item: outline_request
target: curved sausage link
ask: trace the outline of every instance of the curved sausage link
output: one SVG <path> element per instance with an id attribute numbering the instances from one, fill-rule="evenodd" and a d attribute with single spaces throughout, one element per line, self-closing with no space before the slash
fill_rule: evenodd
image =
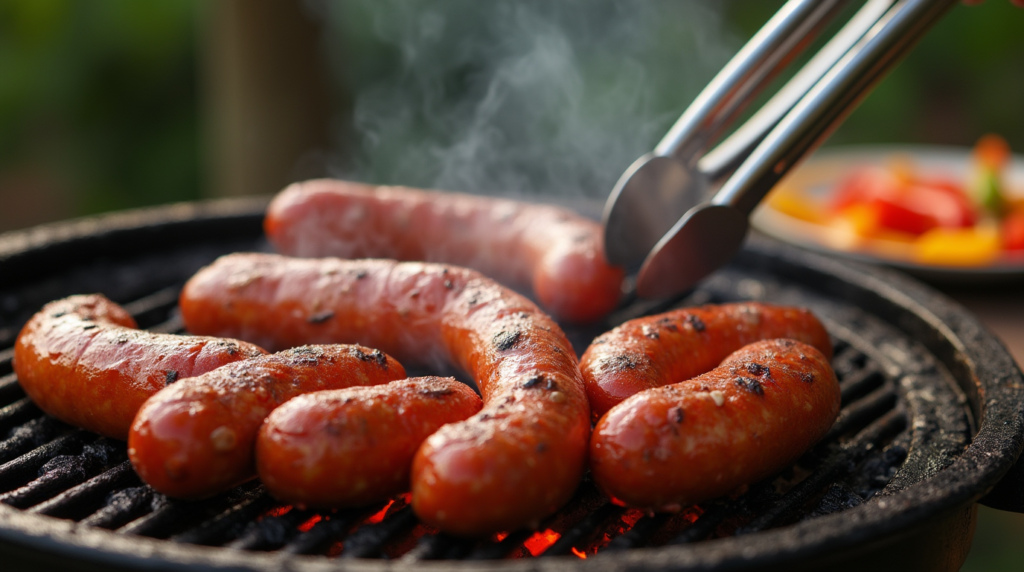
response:
<path id="1" fill-rule="evenodd" d="M 488 197 L 397 187 L 376 187 L 359 183 L 331 180 L 318 180 L 295 184 L 280 192 L 268 209 L 264 230 L 280 253 L 303 257 L 380 258 L 448 263 L 472 268 L 503 283 L 518 288 L 532 288 L 541 305 L 558 318 L 571 322 L 592 322 L 614 309 L 620 297 L 624 271 L 605 262 L 601 224 L 563 208 Z"/>
<path id="2" fill-rule="evenodd" d="M 811 346 L 791 340 L 767 340 L 753 343 L 730 355 L 718 368 L 690 380 L 641 392 L 612 408 L 596 425 L 590 445 L 591 468 L 596 483 L 610 496 L 628 505 L 657 510 L 673 510 L 732 492 L 737 487 L 760 480 L 788 466 L 828 431 L 839 412 L 841 390 L 826 357 Z"/>
<path id="3" fill-rule="evenodd" d="M 302 342 L 352 341 L 383 349 L 407 363 L 446 360 L 467 372 L 477 384 L 485 401 L 482 412 L 465 421 L 444 426 L 424 443 L 415 457 L 412 475 L 413 508 L 422 520 L 449 533 L 480 536 L 536 522 L 569 500 L 583 473 L 590 429 L 589 408 L 574 351 L 558 325 L 531 302 L 471 270 L 446 265 L 379 260 L 293 259 L 276 255 L 252 254 L 225 256 L 193 277 L 184 289 L 180 303 L 186 326 L 193 332 L 233 334 L 278 348 Z"/>
<path id="4" fill-rule="evenodd" d="M 47 304 L 25 324 L 15 343 L 14 369 L 25 392 L 43 411 L 65 422 L 117 439 L 126 439 L 132 420 L 144 401 L 156 392 L 177 380 L 203 374 L 224 365 L 264 354 L 265 350 L 248 343 L 227 339 L 154 333 L 138 330 L 135 321 L 123 308 L 99 294 L 73 296 Z"/>
<path id="5" fill-rule="evenodd" d="M 289 399 L 303 393 L 361 385 L 383 384 L 406 376 L 402 365 L 379 351 L 359 346 L 337 345 L 333 346 L 306 346 L 229 365 L 201 376 L 181 381 L 162 390 L 145 402 L 132 425 L 128 440 L 129 459 L 140 477 L 157 491 L 177 498 L 200 498 L 212 495 L 254 476 L 254 446 L 259 427 L 272 410 Z"/>
<path id="6" fill-rule="evenodd" d="M 480 411 L 483 402 L 471 388 L 451 378 L 425 377 L 395 381 L 385 385 L 316 392 L 294 398 L 272 412 L 260 430 L 256 445 L 257 472 L 267 488 L 275 497 L 289 503 L 322 508 L 363 506 L 408 490 L 413 455 L 425 439 L 445 424 L 463 420 Z"/>
<path id="7" fill-rule="evenodd" d="M 825 329 L 813 314 L 806 309 L 747 302 L 676 310 L 629 321 L 594 340 L 581 357 L 580 364 L 595 421 L 613 406 L 640 391 L 689 379 L 712 369 L 730 354 L 746 345 L 762 339 L 789 338 L 807 343 L 815 347 L 830 359 L 832 352 L 830 339 Z"/>

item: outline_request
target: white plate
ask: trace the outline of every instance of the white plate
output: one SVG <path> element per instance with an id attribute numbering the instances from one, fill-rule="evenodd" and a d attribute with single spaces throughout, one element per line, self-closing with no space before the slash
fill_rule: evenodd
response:
<path id="1" fill-rule="evenodd" d="M 874 146 L 830 148 L 817 152 L 783 180 L 779 186 L 796 187 L 812 197 L 824 199 L 834 191 L 836 185 L 855 169 L 868 165 L 885 166 L 902 157 L 912 162 L 915 172 L 930 176 L 942 176 L 960 182 L 969 180 L 971 164 L 971 148 L 895 145 L 891 146 L 873 145 Z M 898 268 L 930 282 L 955 283 L 1007 282 L 1024 279 L 1024 258 L 1006 257 L 991 265 L 983 266 L 952 266 L 924 265 L 895 257 L 888 257 L 876 251 L 862 251 L 839 249 L 830 244 L 827 227 L 797 219 L 771 208 L 765 200 L 754 212 L 751 218 L 751 225 L 762 233 L 804 248 Z M 1018 197 L 1024 191 L 1024 157 L 1015 155 L 1003 175 L 1008 191 Z"/>

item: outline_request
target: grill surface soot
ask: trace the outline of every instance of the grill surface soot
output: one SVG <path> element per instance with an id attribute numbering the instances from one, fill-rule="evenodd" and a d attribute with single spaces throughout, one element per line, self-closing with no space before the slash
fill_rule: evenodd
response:
<path id="1" fill-rule="evenodd" d="M 0 237 L 0 385 L 0 505 L 0 553 L 11 554 L 13 564 L 49 562 L 82 569 L 140 566 L 274 569 L 283 565 L 310 570 L 383 565 L 420 568 L 435 559 L 470 567 L 535 568 L 546 562 L 590 568 L 640 566 L 654 569 L 814 565 L 828 562 L 836 548 L 886 547 L 884 537 L 935 521 L 972 522 L 971 503 L 990 489 L 1013 462 L 1013 458 L 966 468 L 979 473 L 973 484 L 951 475 L 993 408 L 975 381 L 997 374 L 1020 404 L 1020 375 L 1005 352 L 957 308 L 916 284 L 855 269 L 844 270 L 833 262 L 771 244 L 756 244 L 684 298 L 665 302 L 628 301 L 602 325 L 565 330 L 580 353 L 594 336 L 627 319 L 682 306 L 749 300 L 807 306 L 826 324 L 835 345 L 834 365 L 842 387 L 842 413 L 830 433 L 795 465 L 733 497 L 718 499 L 672 514 L 646 514 L 612 504 L 586 479 L 568 505 L 532 529 L 470 541 L 441 534 L 417 521 L 405 494 L 378 505 L 344 511 L 320 512 L 279 504 L 256 480 L 199 503 L 171 500 L 143 485 L 128 463 L 124 444 L 64 424 L 42 413 L 24 396 L 11 369 L 11 346 L 21 324 L 45 302 L 71 294 L 99 291 L 124 304 L 143 328 L 166 332 L 183 331 L 175 303 L 181 286 L 196 269 L 224 252 L 268 250 L 259 229 L 261 204 L 235 202 L 167 208 L 93 223 L 83 222 L 56 227 L 58 236 Z M 981 347 L 971 356 L 949 340 L 962 341 L 964 328 Z M 29 263 L 33 256 L 55 266 L 50 273 Z M 1017 431 L 1016 456 L 1022 431 L 1018 417 L 1008 429 Z M 962 559 L 956 549 L 939 559 Z"/>

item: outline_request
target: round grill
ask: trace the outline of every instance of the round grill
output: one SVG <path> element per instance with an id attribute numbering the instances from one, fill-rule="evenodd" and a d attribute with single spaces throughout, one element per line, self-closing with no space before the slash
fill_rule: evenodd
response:
<path id="1" fill-rule="evenodd" d="M 75 293 L 100 292 L 125 305 L 145 329 L 182 332 L 176 306 L 178 289 L 197 269 L 223 253 L 269 249 L 260 231 L 264 201 L 232 201 L 168 207 L 33 229 L 0 237 L 0 554 L 10 566 L 58 566 L 63 569 L 271 569 L 320 570 L 345 565 L 365 569 L 431 567 L 431 561 L 474 569 L 532 569 L 553 565 L 591 568 L 704 569 L 859 567 L 881 558 L 889 566 L 955 570 L 966 556 L 974 523 L 973 503 L 989 491 L 1012 465 L 1024 442 L 1024 381 L 1007 352 L 962 309 L 907 278 L 754 240 L 734 262 L 681 299 L 659 302 L 629 300 L 602 325 L 565 330 L 580 353 L 594 336 L 625 320 L 681 306 L 752 299 L 810 307 L 832 334 L 843 405 L 841 416 L 826 438 L 791 467 L 736 496 L 708 502 L 673 515 L 652 515 L 612 505 L 586 479 L 570 503 L 535 529 L 471 540 L 444 536 L 417 521 L 404 494 L 386 503 L 354 510 L 319 512 L 279 504 L 255 481 L 201 502 L 168 499 L 143 485 L 126 461 L 125 444 L 65 425 L 39 411 L 21 392 L 11 368 L 11 347 L 21 325 L 45 302 Z"/>

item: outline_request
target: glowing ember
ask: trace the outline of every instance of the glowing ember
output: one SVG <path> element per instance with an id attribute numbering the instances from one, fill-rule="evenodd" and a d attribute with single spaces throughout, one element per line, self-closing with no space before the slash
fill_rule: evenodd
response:
<path id="1" fill-rule="evenodd" d="M 644 516 L 644 511 L 637 509 L 631 509 L 622 514 L 621 520 L 623 524 L 623 531 L 628 530 L 632 528 L 638 520 Z"/>
<path id="2" fill-rule="evenodd" d="M 697 505 L 695 505 L 683 510 L 682 514 L 685 519 L 692 524 L 697 521 L 700 516 L 704 513 L 704 509 Z"/>
<path id="3" fill-rule="evenodd" d="M 536 557 L 541 554 L 550 547 L 561 537 L 560 533 L 548 529 L 544 531 L 536 533 L 524 542 L 524 547 L 529 551 L 531 555 Z"/>
<path id="4" fill-rule="evenodd" d="M 574 547 L 572 547 L 571 550 L 574 555 L 581 559 L 586 559 L 587 557 L 586 553 L 581 551 Z"/>
<path id="5" fill-rule="evenodd" d="M 508 532 L 499 532 L 494 535 L 494 541 L 496 542 L 500 542 L 507 538 L 509 534 Z"/>
<path id="6" fill-rule="evenodd" d="M 286 514 L 292 510 L 293 506 L 291 505 L 287 505 L 278 507 L 271 509 L 265 513 L 260 517 L 256 520 L 262 520 L 263 518 L 278 517 L 282 516 Z"/>
<path id="7" fill-rule="evenodd" d="M 314 525 L 323 518 L 319 515 L 315 515 L 308 520 L 304 522 L 297 527 L 300 532 L 306 532 L 311 529 Z"/>
<path id="8" fill-rule="evenodd" d="M 373 524 L 381 522 L 384 518 L 388 510 L 396 501 L 392 500 L 379 511 L 368 518 L 365 522 L 369 524 Z"/>

